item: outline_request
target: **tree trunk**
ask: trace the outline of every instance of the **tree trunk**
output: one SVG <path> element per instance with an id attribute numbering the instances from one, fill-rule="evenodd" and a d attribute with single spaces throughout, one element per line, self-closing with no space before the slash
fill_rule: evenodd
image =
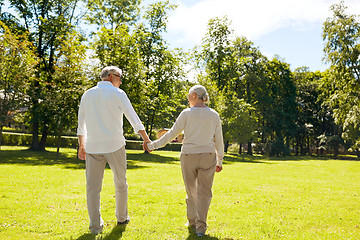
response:
<path id="1" fill-rule="evenodd" d="M 334 157 L 337 158 L 338 157 L 339 147 L 337 146 L 335 147 L 334 148 Z"/>
<path id="2" fill-rule="evenodd" d="M 238 152 L 240 156 L 242 153 L 242 144 L 239 144 L 239 151 Z"/>
<path id="3" fill-rule="evenodd" d="M 227 153 L 228 151 L 229 143 L 228 139 L 226 142 L 225 140 L 224 148 L 224 152 Z"/>
<path id="4" fill-rule="evenodd" d="M 61 138 L 61 134 L 59 133 L 57 137 L 57 142 L 56 143 L 57 149 L 55 161 L 58 161 L 59 157 L 60 148 Z"/>
<path id="5" fill-rule="evenodd" d="M 48 126 L 44 126 L 44 130 L 43 130 L 39 146 L 39 150 L 44 151 L 45 151 L 46 142 L 48 134 Z"/>
<path id="6" fill-rule="evenodd" d="M 57 149 L 56 156 L 55 160 L 58 161 L 59 157 L 60 149 L 61 142 L 62 132 L 62 128 L 61 117 L 58 122 L 59 122 L 57 132 L 57 138 L 56 145 Z"/>
<path id="7" fill-rule="evenodd" d="M 30 113 L 32 116 L 32 141 L 31 145 L 30 150 L 39 151 L 40 148 L 39 143 L 39 104 L 38 100 L 39 90 L 39 82 L 35 81 L 32 85 L 31 87 L 34 89 L 35 93 L 32 93 L 32 97 L 31 95 L 32 101 L 32 108 L 30 109 Z"/>
<path id="8" fill-rule="evenodd" d="M 251 140 L 250 142 L 249 140 L 248 145 L 247 154 L 249 155 L 253 155 L 252 144 Z"/>
<path id="9" fill-rule="evenodd" d="M 39 142 L 39 120 L 37 116 L 34 116 L 37 114 L 33 114 L 32 134 L 32 141 L 30 150 L 38 151 L 40 149 Z"/>
<path id="10" fill-rule="evenodd" d="M 1 125 L 0 128 L 0 151 L 1 149 L 3 136 L 2 132 L 3 130 L 3 125 Z"/>

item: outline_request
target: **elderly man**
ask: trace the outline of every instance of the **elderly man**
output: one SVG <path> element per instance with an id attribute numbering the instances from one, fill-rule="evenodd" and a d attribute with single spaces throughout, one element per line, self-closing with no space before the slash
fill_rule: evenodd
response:
<path id="1" fill-rule="evenodd" d="M 83 95 L 81 99 L 78 115 L 78 128 L 77 132 L 79 141 L 79 148 L 78 157 L 86 162 L 87 200 L 87 204 L 90 221 L 90 232 L 96 235 L 102 231 L 104 222 L 101 217 L 100 210 L 100 195 L 105 167 L 106 163 L 108 163 L 113 172 L 115 189 L 116 205 L 116 216 L 118 225 L 124 225 L 128 223 L 130 219 L 128 213 L 127 205 L 128 195 L 128 187 L 126 177 L 126 164 L 125 139 L 123 133 L 123 117 L 124 113 L 136 133 L 140 134 L 145 144 L 151 142 L 142 123 L 133 108 L 125 92 L 119 88 L 121 81 L 122 71 L 118 67 L 108 66 L 103 69 L 100 76 L 102 81 L 98 82 L 96 86 L 86 91 Z"/>

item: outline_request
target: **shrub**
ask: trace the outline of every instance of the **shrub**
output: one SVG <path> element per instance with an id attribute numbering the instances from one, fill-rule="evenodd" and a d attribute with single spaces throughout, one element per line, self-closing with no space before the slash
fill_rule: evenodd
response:
<path id="1" fill-rule="evenodd" d="M 31 146 L 32 136 L 33 135 L 29 134 L 13 133 L 7 132 L 3 132 L 2 145 L 13 146 Z M 77 137 L 72 137 L 62 136 L 61 138 L 60 147 L 65 148 L 72 148 L 76 149 L 78 146 L 78 142 Z M 126 149 L 142 150 L 142 141 L 138 140 L 126 140 Z M 178 143 L 170 143 L 165 146 L 160 150 L 176 151 L 180 151 L 182 144 Z M 47 136 L 46 147 L 57 147 L 57 137 L 53 136 Z"/>

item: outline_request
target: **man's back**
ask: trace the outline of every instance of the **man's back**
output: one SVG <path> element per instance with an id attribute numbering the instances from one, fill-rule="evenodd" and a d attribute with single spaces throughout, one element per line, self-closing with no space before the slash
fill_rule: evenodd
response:
<path id="1" fill-rule="evenodd" d="M 118 149 L 125 144 L 125 139 L 123 135 L 123 116 L 124 112 L 121 106 L 122 98 L 127 98 L 125 93 L 121 90 L 112 86 L 110 82 L 103 81 L 98 83 L 98 85 L 86 91 L 82 98 L 80 106 L 79 117 L 79 121 L 83 120 L 86 127 L 87 137 L 86 144 L 87 152 L 92 153 L 112 152 Z"/>

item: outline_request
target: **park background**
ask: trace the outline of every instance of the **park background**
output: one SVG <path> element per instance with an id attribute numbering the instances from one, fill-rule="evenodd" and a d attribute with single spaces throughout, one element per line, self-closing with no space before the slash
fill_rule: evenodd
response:
<path id="1" fill-rule="evenodd" d="M 189 49 L 175 48 L 166 39 L 168 18 L 177 6 L 166 0 L 143 5 L 138 0 L 120 1 L 0 1 L 0 77 L 0 127 L 2 204 L 1 233 L 9 234 L 9 239 L 16 239 L 20 235 L 29 234 L 29 239 L 42 236 L 51 238 L 53 232 L 59 238 L 77 238 L 83 230 L 73 233 L 66 231 L 56 222 L 54 231 L 41 220 L 22 223 L 25 228 L 18 228 L 24 205 L 33 201 L 20 201 L 22 194 L 33 200 L 32 191 L 47 192 L 37 184 L 20 188 L 20 192 L 13 192 L 23 174 L 37 183 L 42 172 L 51 179 L 43 188 L 52 186 L 50 171 L 74 169 L 76 181 L 84 181 L 78 171 L 84 167 L 76 158 L 76 135 L 78 103 L 83 92 L 97 83 L 100 70 L 106 65 L 116 65 L 124 71 L 121 89 L 125 90 L 151 138 L 155 140 L 157 131 L 170 127 L 180 112 L 187 107 L 187 90 L 197 82 L 208 89 L 210 97 L 209 106 L 219 112 L 223 126 L 225 149 L 228 154 L 224 164 L 233 167 L 235 173 L 226 172 L 218 177 L 220 194 L 226 184 L 222 197 L 233 204 L 256 201 L 250 198 L 231 201 L 230 192 L 235 196 L 258 193 L 254 198 L 264 198 L 264 201 L 243 213 L 256 222 L 251 228 L 245 220 L 229 219 L 222 221 L 225 230 L 218 228 L 212 232 L 213 238 L 236 239 L 245 238 L 312 238 L 354 239 L 359 236 L 358 213 L 359 187 L 354 183 L 358 182 L 359 132 L 360 28 L 359 16 L 351 14 L 345 1 L 340 1 L 328 8 L 330 15 L 323 23 L 322 30 L 324 62 L 326 69 L 312 72 L 306 65 L 293 70 L 282 56 L 269 57 L 249 39 L 234 29 L 229 16 L 217 16 L 207 20 L 207 28 L 199 44 Z M 324 199 L 334 199 L 323 209 L 305 208 L 308 218 L 297 208 L 292 219 L 302 219 L 298 227 L 290 231 L 291 221 L 285 221 L 285 228 L 281 227 L 283 218 L 273 213 L 266 214 L 263 209 L 272 208 L 264 202 L 271 202 L 264 184 L 270 188 L 277 200 L 275 211 L 286 212 L 281 204 L 301 201 L 319 193 L 316 206 Z M 178 179 L 178 158 L 166 151 L 155 156 L 171 161 L 166 163 L 134 149 L 132 161 L 147 165 L 136 170 L 146 177 L 143 182 L 153 178 L 152 174 L 141 172 L 143 168 L 155 169 L 170 165 L 175 174 L 169 179 Z M 129 148 L 138 148 L 138 136 L 133 133 L 130 125 L 126 121 L 124 127 Z M 181 239 L 186 237 L 183 232 L 170 236 L 166 235 L 169 230 L 162 223 L 163 229 L 152 238 Z M 73 197 L 83 203 L 83 182 L 78 182 Z M 254 177 L 263 184 L 238 182 L 252 175 L 244 169 L 255 170 Z M 58 209 L 54 198 L 48 207 L 57 209 L 51 217 L 58 216 L 66 207 Z M 116 234 L 109 234 L 100 238 L 111 237 L 117 239 L 127 232 L 114 230 Z M 279 172 L 278 182 L 272 184 L 273 175 L 266 179 L 268 172 Z M 279 183 L 288 181 L 297 183 L 291 191 Z M 274 163 L 282 169 L 255 168 Z M 315 189 L 312 182 L 330 181 Z M 53 186 L 53 190 L 65 187 L 68 183 L 64 182 Z M 171 189 L 181 196 L 182 190 L 172 184 Z M 298 191 L 294 201 L 289 201 L 292 190 Z M 40 216 L 49 215 L 48 209 L 39 210 Z M 164 200 L 158 196 L 152 201 L 158 204 Z M 182 217 L 174 210 L 169 210 L 177 219 Z M 330 215 L 319 217 L 310 210 Z M 218 213 L 226 210 L 228 206 L 220 205 Z M 173 144 L 168 150 L 178 150 L 179 145 Z M 72 196 L 59 195 L 64 202 Z M 227 186 L 228 182 L 235 179 L 237 184 Z M 36 199 L 41 202 L 52 193 Z M 235 233 L 240 226 L 246 226 L 241 232 Z M 310 164 L 304 170 L 297 165 Z M 320 169 L 325 173 L 311 176 Z M 81 219 L 86 222 L 86 214 L 82 212 Z M 151 234 L 146 232 L 144 239 L 150 239 Z M 328 219 L 318 226 L 320 219 Z M 166 174 L 162 172 L 161 179 L 166 179 Z M 19 201 L 10 208 L 15 198 Z M 278 196 L 287 196 L 283 202 Z M 307 178 L 296 177 L 300 173 Z M 41 230 L 35 230 L 38 223 Z M 150 188 L 154 185 L 143 184 Z M 315 223 L 316 229 L 310 229 Z M 85 222 L 80 226 L 86 228 Z"/>

